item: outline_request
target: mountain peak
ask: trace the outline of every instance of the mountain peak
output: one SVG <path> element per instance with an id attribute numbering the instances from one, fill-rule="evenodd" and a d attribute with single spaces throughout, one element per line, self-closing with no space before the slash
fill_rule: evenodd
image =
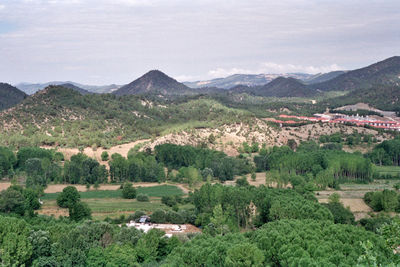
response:
<path id="1" fill-rule="evenodd" d="M 139 78 L 115 91 L 114 94 L 121 96 L 122 95 L 131 95 L 150 94 L 173 95 L 188 94 L 192 93 L 191 89 L 185 85 L 181 83 L 170 77 L 164 73 L 158 70 L 151 70 Z"/>

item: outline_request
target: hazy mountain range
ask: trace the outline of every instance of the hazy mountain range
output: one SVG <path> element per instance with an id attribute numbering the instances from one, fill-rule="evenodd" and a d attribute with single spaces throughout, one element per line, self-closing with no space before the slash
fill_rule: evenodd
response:
<path id="1" fill-rule="evenodd" d="M 202 81 L 188 82 L 184 82 L 184 84 L 191 88 L 216 87 L 225 89 L 229 89 L 239 85 L 254 86 L 259 86 L 264 85 L 279 77 L 292 78 L 298 79 L 305 83 L 309 84 L 326 81 L 346 72 L 344 71 L 334 71 L 327 73 L 312 74 L 300 73 L 274 74 L 236 74 L 229 76 L 225 78 L 218 78 L 210 80 Z"/>
<path id="2" fill-rule="evenodd" d="M 101 86 L 91 85 L 87 85 L 74 82 L 70 81 L 51 81 L 53 82 L 41 83 L 21 83 L 14 85 L 17 88 L 29 95 L 36 93 L 36 92 L 45 88 L 50 85 L 58 85 L 69 84 L 93 93 L 109 93 L 117 89 L 122 86 L 114 84 Z"/>
<path id="3" fill-rule="evenodd" d="M 215 87 L 223 89 L 229 89 L 239 85 L 254 86 L 259 86 L 264 85 L 279 77 L 292 78 L 300 80 L 304 83 L 309 84 L 326 81 L 344 73 L 344 71 L 334 71 L 327 73 L 312 74 L 300 73 L 276 74 L 236 74 L 226 77 L 203 81 L 187 82 L 183 82 L 184 85 L 190 88 L 210 88 Z M 43 89 L 50 85 L 60 85 L 69 84 L 93 93 L 111 93 L 119 89 L 119 88 L 129 86 L 127 85 L 117 85 L 115 84 L 99 86 L 89 85 L 68 81 L 52 81 L 54 82 L 40 83 L 19 83 L 14 86 L 29 95 L 33 94 L 39 90 Z"/>
<path id="4" fill-rule="evenodd" d="M 202 82 L 206 86 L 198 88 L 192 88 L 175 80 L 159 70 L 152 70 L 127 85 L 121 86 L 116 85 L 98 86 L 92 86 L 69 82 L 51 82 L 44 84 L 19 84 L 19 89 L 8 84 L 0 84 L 0 109 L 6 109 L 20 102 L 28 96 L 24 93 L 31 93 L 44 88 L 52 84 L 57 84 L 62 87 L 71 89 L 83 95 L 94 93 L 111 93 L 117 96 L 132 95 L 173 96 L 204 94 L 218 94 L 222 93 L 237 94 L 245 93 L 251 95 L 267 97 L 311 97 L 319 95 L 327 91 L 351 91 L 350 96 L 360 98 L 364 95 L 372 95 L 368 90 L 372 88 L 374 95 L 379 95 L 379 88 L 384 87 L 395 100 L 400 93 L 396 88 L 400 87 L 400 57 L 395 56 L 360 69 L 349 71 L 339 71 L 316 75 L 294 74 L 279 76 L 270 81 L 275 75 L 248 75 L 236 74 L 223 79 L 211 80 L 214 82 Z M 235 86 L 227 88 L 229 84 Z"/>

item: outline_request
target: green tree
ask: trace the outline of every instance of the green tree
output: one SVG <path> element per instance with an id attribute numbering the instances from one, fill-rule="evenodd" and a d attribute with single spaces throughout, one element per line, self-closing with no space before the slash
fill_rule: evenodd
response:
<path id="1" fill-rule="evenodd" d="M 79 221 L 83 219 L 91 219 L 91 211 L 88 205 L 79 201 L 80 202 L 77 202 L 71 206 L 67 207 L 69 208 L 69 218 L 75 221 Z"/>
<path id="2" fill-rule="evenodd" d="M 206 232 L 207 232 L 213 235 L 224 235 L 230 232 L 230 231 L 229 227 L 227 223 L 227 219 L 223 212 L 221 205 L 216 205 L 218 206 L 215 206 L 213 211 L 213 215 L 210 219 L 210 223 L 206 228 Z"/>
<path id="3" fill-rule="evenodd" d="M 340 196 L 339 194 L 335 192 L 336 193 L 333 193 L 328 197 L 329 203 L 340 203 Z"/>
<path id="4" fill-rule="evenodd" d="M 136 194 L 137 194 L 136 190 L 132 185 L 132 183 L 127 183 L 129 182 L 125 183 L 124 184 L 122 190 L 122 194 L 123 198 L 128 199 L 132 199 L 136 198 Z"/>
<path id="5" fill-rule="evenodd" d="M 151 222 L 156 223 L 165 223 L 166 219 L 166 212 L 164 210 L 158 209 L 154 211 L 151 215 Z"/>
<path id="6" fill-rule="evenodd" d="M 241 266 L 245 267 L 250 266 L 264 266 L 263 262 L 265 257 L 262 251 L 254 244 L 246 243 L 241 244 L 237 244 L 233 246 L 227 250 L 227 255 L 225 259 L 225 266 Z"/>
<path id="7" fill-rule="evenodd" d="M 109 155 L 107 151 L 103 151 L 101 155 L 101 160 L 104 161 L 108 161 L 109 157 Z"/>
<path id="8" fill-rule="evenodd" d="M 0 249 L 1 253 L 0 262 L 3 266 L 23 266 L 27 264 L 33 252 L 32 246 L 28 239 L 29 233 L 29 227 L 25 221 L 20 219 L 0 216 Z"/>
<path id="9" fill-rule="evenodd" d="M 345 208 L 342 203 L 338 202 L 331 202 L 323 205 L 328 208 L 332 214 L 335 223 L 348 224 L 354 224 L 355 220 L 354 214 L 348 209 Z"/>
<path id="10" fill-rule="evenodd" d="M 0 211 L 6 213 L 15 213 L 20 215 L 24 215 L 25 211 L 25 207 L 26 203 L 22 191 L 15 190 L 15 189 L 11 187 L 6 190 L 1 191 L 0 194 Z"/>
<path id="11" fill-rule="evenodd" d="M 80 201 L 80 195 L 76 187 L 72 186 L 68 186 L 64 188 L 62 192 L 57 198 L 57 204 L 59 207 L 66 208 L 72 207 L 74 205 L 78 202 Z"/>

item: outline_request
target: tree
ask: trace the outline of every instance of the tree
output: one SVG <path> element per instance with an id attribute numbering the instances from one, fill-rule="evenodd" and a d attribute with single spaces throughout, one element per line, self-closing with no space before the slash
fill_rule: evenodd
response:
<path id="1" fill-rule="evenodd" d="M 335 193 L 332 194 L 328 197 L 329 203 L 340 203 L 340 196 L 339 194 L 335 192 Z"/>
<path id="2" fill-rule="evenodd" d="M 76 187 L 72 186 L 68 186 L 64 188 L 62 192 L 57 198 L 57 204 L 59 207 L 66 208 L 72 207 L 74 205 L 78 202 L 80 201 L 80 195 Z"/>
<path id="3" fill-rule="evenodd" d="M 156 223 L 164 223 L 166 220 L 166 214 L 164 210 L 158 209 L 152 213 L 151 218 L 151 222 Z"/>
<path id="4" fill-rule="evenodd" d="M 45 158 L 43 160 L 38 158 L 31 158 L 25 161 L 25 168 L 27 175 L 26 186 L 28 187 L 39 186 L 46 187 L 47 183 L 47 181 L 45 175 L 45 170 L 44 172 L 42 161 L 48 163 L 47 168 L 50 163 L 49 159 Z"/>
<path id="5" fill-rule="evenodd" d="M 399 250 L 400 242 L 400 219 L 398 218 L 394 218 L 390 223 L 386 223 L 382 225 L 382 227 L 378 229 L 378 233 L 383 236 L 389 248 L 390 248 L 397 251 Z"/>
<path id="6" fill-rule="evenodd" d="M 398 191 L 400 190 L 400 182 L 399 182 L 395 184 L 394 183 L 393 188 Z"/>
<path id="7" fill-rule="evenodd" d="M 16 190 L 11 187 L 6 190 L 1 191 L 0 194 L 0 211 L 6 213 L 15 213 L 20 215 L 24 215 L 25 211 L 25 205 L 26 205 L 24 196 L 23 195 L 22 191 Z"/>
<path id="8" fill-rule="evenodd" d="M 240 187 L 244 187 L 249 186 L 249 184 L 247 180 L 247 178 L 245 175 L 241 178 L 238 178 L 236 181 L 236 186 Z"/>
<path id="9" fill-rule="evenodd" d="M 394 257 L 393 252 L 386 245 L 383 239 L 375 234 L 359 227 L 351 225 L 337 224 L 327 221 L 305 220 L 280 220 L 265 224 L 250 237 L 250 242 L 256 244 L 259 249 L 264 253 L 265 257 L 264 262 L 265 266 L 330 266 L 344 265 L 353 266 L 364 252 L 363 248 L 360 246 L 360 242 L 371 241 L 374 245 L 373 251 L 376 256 L 377 262 L 381 263 L 381 266 L 386 266 L 391 262 Z"/>
<path id="10" fill-rule="evenodd" d="M 23 195 L 25 199 L 25 211 L 26 211 L 28 215 L 33 216 L 34 214 L 34 210 L 38 210 L 39 209 L 41 205 L 39 201 L 39 196 L 38 192 L 30 188 L 26 188 L 23 192 Z"/>
<path id="11" fill-rule="evenodd" d="M 7 217 L 0 216 L 0 248 L 1 254 L 0 261 L 1 265 L 6 266 L 23 266 L 28 263 L 33 251 L 32 246 L 28 239 L 29 233 L 29 227 L 27 223 L 23 220 L 15 218 Z"/>
<path id="12" fill-rule="evenodd" d="M 251 180 L 254 181 L 256 180 L 256 174 L 257 173 L 253 172 L 251 174 Z"/>
<path id="13" fill-rule="evenodd" d="M 77 202 L 71 206 L 67 207 L 69 208 L 69 218 L 75 221 L 79 221 L 83 219 L 90 219 L 91 217 L 91 211 L 88 205 L 79 201 L 80 202 Z"/>
<path id="14" fill-rule="evenodd" d="M 126 182 L 128 183 L 124 183 L 122 190 L 122 194 L 123 198 L 128 199 L 134 199 L 136 196 L 136 190 L 132 185 L 132 183 Z"/>
<path id="15" fill-rule="evenodd" d="M 104 161 L 108 161 L 109 157 L 109 155 L 107 151 L 103 151 L 101 155 L 101 160 Z"/>
<path id="16" fill-rule="evenodd" d="M 219 235 L 221 236 L 226 234 L 230 232 L 230 230 L 227 224 L 227 218 L 223 213 L 223 211 L 221 205 L 216 205 L 213 211 L 213 215 L 210 219 L 210 223 L 206 228 L 206 232 L 212 235 Z"/>
<path id="17" fill-rule="evenodd" d="M 162 203 L 170 207 L 172 207 L 178 204 L 177 203 L 177 202 L 175 197 L 173 196 L 162 196 L 161 200 L 161 204 Z"/>
<path id="18" fill-rule="evenodd" d="M 225 261 L 226 266 L 242 266 L 244 267 L 249 266 L 253 266 L 255 267 L 260 266 L 264 266 L 263 262 L 265 257 L 262 251 L 254 244 L 246 243 L 241 244 L 237 244 L 233 246 L 227 250 L 227 255 Z"/>
<path id="19" fill-rule="evenodd" d="M 32 257 L 35 258 L 50 256 L 51 254 L 51 244 L 50 233 L 47 231 L 40 230 L 34 231 L 32 230 L 28 238 L 29 242 L 32 244 L 33 248 L 33 253 Z"/>
<path id="20" fill-rule="evenodd" d="M 342 203 L 338 202 L 329 202 L 331 203 L 323 204 L 323 205 L 327 207 L 330 211 L 332 213 L 333 217 L 335 223 L 348 224 L 354 224 L 355 220 L 354 214 L 348 209 L 344 207 Z"/>

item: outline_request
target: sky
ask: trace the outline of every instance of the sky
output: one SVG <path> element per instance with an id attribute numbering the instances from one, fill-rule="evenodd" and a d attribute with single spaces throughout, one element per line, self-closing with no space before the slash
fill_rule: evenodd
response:
<path id="1" fill-rule="evenodd" d="M 98 85 L 115 83 L 122 84 L 130 82 L 152 69 L 158 69 L 181 81 L 205 80 L 237 73 L 282 73 L 295 72 L 316 73 L 342 69 L 353 69 L 365 66 L 395 55 L 400 55 L 400 0 L 244 0 L 240 1 L 230 0 L 0 0 L 0 81 L 14 84 L 22 82 L 70 81 Z"/>

